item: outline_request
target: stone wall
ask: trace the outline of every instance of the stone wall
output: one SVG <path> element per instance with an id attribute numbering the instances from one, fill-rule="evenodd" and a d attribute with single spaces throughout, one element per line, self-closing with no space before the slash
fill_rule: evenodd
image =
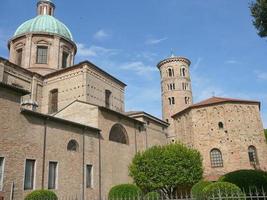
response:
<path id="1" fill-rule="evenodd" d="M 250 163 L 248 155 L 248 147 L 251 145 L 255 146 L 257 150 L 257 155 L 259 162 L 258 168 L 265 170 L 267 169 L 267 161 L 266 156 L 267 150 L 267 146 L 265 142 L 263 127 L 260 115 L 258 104 L 232 103 L 222 103 L 222 104 L 207 106 L 199 108 L 194 108 L 180 115 L 176 118 L 175 122 L 177 137 L 181 136 L 181 140 L 188 145 L 187 141 L 191 140 L 193 147 L 199 150 L 203 157 L 203 165 L 205 169 L 204 173 L 205 177 L 212 180 L 216 180 L 219 176 L 231 171 L 242 169 L 250 169 L 254 168 Z M 221 150 L 223 161 L 223 167 L 216 167 L 218 168 L 211 167 L 210 151 L 215 148 Z M 185 125 L 186 120 L 191 125 L 191 129 Z M 223 122 L 223 128 L 218 127 L 219 122 Z M 186 118 L 191 115 L 191 120 Z M 187 132 L 191 130 L 191 134 Z"/>
<path id="2" fill-rule="evenodd" d="M 44 154 L 45 128 L 45 119 L 26 113 L 20 113 L 20 96 L 12 91 L 0 88 L 0 110 L 1 108 L 0 123 L 1 136 L 0 145 L 0 156 L 5 158 L 4 175 L 4 187 L 5 199 L 9 198 L 12 182 L 14 182 L 14 199 L 21 200 L 25 195 L 31 191 L 24 191 L 24 171 L 26 159 L 35 159 L 35 180 L 34 189 L 41 189 L 44 181 L 44 188 L 48 188 L 48 165 L 49 161 L 54 161 L 58 162 L 58 168 L 57 189 L 54 191 L 61 197 L 71 196 L 74 195 L 81 196 L 83 193 L 83 186 L 86 199 L 89 199 L 98 197 L 99 191 L 99 140 L 96 132 L 91 130 L 87 130 L 67 124 L 48 120 L 46 123 L 46 136 L 45 157 Z M 84 188 L 84 166 L 87 164 L 93 164 L 93 188 Z M 79 148 L 77 152 L 71 152 L 67 150 L 67 144 L 71 139 L 75 139 L 79 143 Z M 45 163 L 44 170 L 44 174 L 42 173 L 43 169 L 43 162 Z"/>

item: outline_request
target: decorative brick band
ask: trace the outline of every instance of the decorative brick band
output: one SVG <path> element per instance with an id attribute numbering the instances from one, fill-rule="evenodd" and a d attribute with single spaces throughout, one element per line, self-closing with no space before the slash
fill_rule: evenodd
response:
<path id="1" fill-rule="evenodd" d="M 159 68 L 163 65 L 167 63 L 174 62 L 184 62 L 188 64 L 189 67 L 191 63 L 191 62 L 190 60 L 184 57 L 171 57 L 166 59 L 165 59 L 158 63 L 157 66 Z"/>

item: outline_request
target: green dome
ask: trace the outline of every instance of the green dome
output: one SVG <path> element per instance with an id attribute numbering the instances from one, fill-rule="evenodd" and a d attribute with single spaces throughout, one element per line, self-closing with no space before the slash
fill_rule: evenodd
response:
<path id="1" fill-rule="evenodd" d="M 38 16 L 23 23 L 23 24 L 19 26 L 14 35 L 15 36 L 17 36 L 23 34 L 35 32 L 43 32 L 55 34 L 62 36 L 72 41 L 73 41 L 73 38 L 71 33 L 67 26 L 65 25 L 54 17 L 49 15 L 38 15 Z"/>

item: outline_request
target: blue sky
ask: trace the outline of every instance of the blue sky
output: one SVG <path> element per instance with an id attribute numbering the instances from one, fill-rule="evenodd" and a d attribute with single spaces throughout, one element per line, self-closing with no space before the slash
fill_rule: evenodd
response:
<path id="1" fill-rule="evenodd" d="M 137 0 L 133 1 L 127 0 L 82 0 L 70 1 L 54 0 L 57 7 L 56 12 L 56 17 L 65 23 L 70 29 L 78 46 L 76 61 L 89 60 L 121 80 L 127 84 L 126 95 L 126 110 L 144 110 L 161 118 L 160 78 L 156 65 L 159 61 L 169 56 L 172 49 L 176 55 L 188 57 L 192 62 L 191 69 L 194 103 L 212 96 L 213 91 L 216 96 L 258 100 L 262 103 L 261 112 L 265 127 L 267 127 L 267 58 L 266 54 L 267 46 L 266 40 L 258 37 L 252 23 L 252 19 L 248 7 L 251 0 Z M 21 23 L 35 16 L 37 0 L 2 0 L 0 16 L 0 55 L 8 58 L 7 41 Z"/>

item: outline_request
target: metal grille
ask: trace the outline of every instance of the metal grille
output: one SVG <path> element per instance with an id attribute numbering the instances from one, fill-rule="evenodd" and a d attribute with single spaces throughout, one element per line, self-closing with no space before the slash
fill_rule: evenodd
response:
<path id="1" fill-rule="evenodd" d="M 252 164 L 257 164 L 257 157 L 256 148 L 254 146 L 250 146 L 248 150 L 249 159 Z"/>
<path id="2" fill-rule="evenodd" d="M 220 151 L 221 150 L 216 149 L 212 149 L 214 150 L 211 150 L 210 154 L 211 158 L 211 166 L 214 167 L 223 167 L 223 164 L 222 155 Z"/>

